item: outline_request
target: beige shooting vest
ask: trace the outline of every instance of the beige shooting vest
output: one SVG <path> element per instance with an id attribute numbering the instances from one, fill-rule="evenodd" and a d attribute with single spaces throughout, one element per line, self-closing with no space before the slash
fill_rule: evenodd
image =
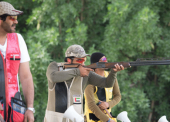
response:
<path id="1" fill-rule="evenodd" d="M 68 98 L 67 104 L 67 108 L 72 105 L 74 106 L 74 108 L 79 115 L 80 113 L 83 117 L 83 98 L 82 85 L 83 77 L 77 76 L 78 77 L 74 77 L 71 83 L 70 87 L 69 89 L 65 80 L 65 84 L 67 88 L 67 100 Z M 64 113 L 57 112 L 48 110 L 46 110 L 44 121 L 45 122 L 72 122 L 71 120 L 64 118 L 63 117 Z M 55 87 L 56 83 L 53 88 L 54 89 L 48 89 L 48 97 L 50 96 L 52 97 L 50 98 L 55 97 Z"/>

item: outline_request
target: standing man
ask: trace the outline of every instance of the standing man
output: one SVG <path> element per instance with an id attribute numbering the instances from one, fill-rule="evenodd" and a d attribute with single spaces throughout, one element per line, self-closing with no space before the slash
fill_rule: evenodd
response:
<path id="1" fill-rule="evenodd" d="M 87 122 L 117 122 L 116 118 L 109 116 L 111 113 L 110 114 L 112 107 L 113 107 L 119 103 L 121 99 L 121 96 L 119 87 L 117 79 L 116 80 L 114 84 L 111 88 L 103 88 L 92 85 L 88 85 L 85 90 L 85 115 L 87 119 Z M 107 59 L 103 53 L 97 52 L 92 54 L 90 60 L 91 60 L 91 64 L 99 62 L 107 62 Z M 109 73 L 103 68 L 96 68 L 95 71 L 98 75 L 105 77 L 107 77 Z M 108 112 L 110 113 L 108 116 L 108 113 L 104 112 L 107 108 Z M 98 104 L 100 100 L 100 104 L 98 106 Z M 95 82 L 97 82 L 96 80 Z"/>
<path id="2" fill-rule="evenodd" d="M 79 64 L 79 66 L 74 68 L 70 68 L 68 69 L 64 67 L 63 63 L 59 63 L 55 62 L 50 63 L 47 69 L 46 75 L 48 80 L 48 100 L 47 107 L 44 120 L 46 122 L 71 122 L 64 118 L 63 120 L 63 114 L 67 109 L 69 106 L 73 105 L 75 110 L 80 114 L 83 116 L 83 94 L 84 90 L 88 84 L 91 84 L 96 86 L 105 87 L 112 87 L 115 82 L 116 78 L 116 72 L 121 70 L 125 70 L 123 66 L 115 65 L 116 68 L 113 68 L 107 78 L 97 75 L 94 71 L 93 73 L 92 69 L 83 67 L 84 63 L 86 60 L 86 56 L 88 56 L 88 54 L 86 54 L 84 48 L 79 45 L 73 45 L 69 47 L 68 48 L 65 53 L 65 62 L 67 62 L 67 64 Z"/>
<path id="3" fill-rule="evenodd" d="M 33 114 L 34 110 L 33 106 L 34 98 L 34 87 L 33 82 L 32 75 L 30 71 L 29 64 L 30 58 L 27 49 L 27 47 L 23 38 L 20 34 L 16 33 L 15 32 L 16 24 L 18 24 L 17 17 L 24 12 L 15 9 L 10 3 L 4 2 L 0 2 L 0 61 L 1 65 L 0 70 L 1 68 L 0 76 L 1 80 L 0 81 L 0 101 L 3 107 L 3 112 L 1 109 L 0 113 L 3 117 L 3 119 L 7 122 L 28 122 L 33 122 L 34 120 L 34 116 Z M 19 83 L 18 74 L 19 76 L 22 87 L 24 97 L 26 101 L 27 109 L 22 106 L 24 106 L 23 102 L 20 97 L 19 90 Z"/>

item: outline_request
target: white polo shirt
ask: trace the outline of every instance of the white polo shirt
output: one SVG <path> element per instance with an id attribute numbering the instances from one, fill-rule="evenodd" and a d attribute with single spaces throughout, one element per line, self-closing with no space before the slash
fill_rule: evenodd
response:
<path id="1" fill-rule="evenodd" d="M 20 64 L 21 63 L 25 62 L 30 61 L 30 59 L 27 48 L 26 44 L 22 36 L 20 35 L 22 34 L 17 33 L 19 44 L 21 56 Z M 7 42 L 7 38 L 4 45 L 1 45 L 0 43 L 0 50 L 5 60 L 6 54 Z M 19 79 L 17 74 L 18 87 L 19 89 Z M 20 89 L 17 90 L 20 91 Z"/>
<path id="2" fill-rule="evenodd" d="M 21 56 L 20 64 L 21 63 L 25 62 L 30 61 L 30 59 L 27 48 L 26 44 L 22 36 L 20 35 L 22 34 L 17 33 L 18 37 L 19 44 Z M 0 43 L 0 50 L 4 57 L 5 60 L 6 54 L 7 42 L 7 38 L 4 45 L 1 45 Z"/>

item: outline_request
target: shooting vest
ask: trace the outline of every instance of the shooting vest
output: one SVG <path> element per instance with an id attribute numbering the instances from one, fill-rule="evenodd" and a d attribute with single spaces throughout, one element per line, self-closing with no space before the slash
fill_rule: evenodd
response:
<path id="1" fill-rule="evenodd" d="M 83 77 L 78 76 L 73 78 L 69 88 L 68 87 L 66 81 L 58 83 L 55 84 L 53 88 L 54 89 L 48 89 L 48 97 L 50 97 L 49 101 L 50 100 L 52 100 L 55 96 L 55 105 L 52 106 L 55 106 L 55 111 L 47 110 L 46 108 L 45 119 L 44 117 L 44 122 L 73 122 L 67 118 L 63 118 L 64 113 L 67 109 L 69 106 L 73 105 L 76 112 L 81 115 L 83 116 L 83 96 L 82 85 Z M 65 92 L 67 93 L 64 93 Z"/>
<path id="2" fill-rule="evenodd" d="M 88 122 L 95 122 L 97 121 L 93 120 L 92 119 L 94 115 L 96 119 L 96 117 L 93 113 L 88 107 L 86 97 L 85 98 L 85 114 L 87 121 Z M 110 102 L 108 101 L 112 100 L 112 95 L 113 87 L 109 88 L 104 88 L 105 92 L 106 102 Z M 95 89 L 94 95 L 95 103 L 98 104 L 99 100 L 97 93 L 98 89 L 98 87 L 96 86 L 94 86 L 96 90 Z M 106 77 L 110 74 L 108 72 L 104 71 L 104 76 Z M 116 118 L 111 118 L 116 122 L 117 122 Z M 111 112 L 111 108 L 109 108 L 108 111 Z M 98 120 L 97 122 L 103 122 L 99 120 Z"/>
<path id="3" fill-rule="evenodd" d="M 10 106 L 11 108 L 11 97 L 15 97 L 14 96 L 18 91 L 18 83 L 17 76 L 19 68 L 20 60 L 20 50 L 19 46 L 18 37 L 16 33 L 9 33 L 11 34 L 7 34 L 7 44 L 6 53 L 6 57 L 5 61 L 4 58 L 1 52 L 0 53 L 0 88 L 0 101 L 4 109 L 3 111 L 0 111 L 0 113 L 4 118 L 4 119 L 6 122 L 8 117 L 9 119 L 8 112 Z M 9 121 L 11 122 L 11 120 Z"/>

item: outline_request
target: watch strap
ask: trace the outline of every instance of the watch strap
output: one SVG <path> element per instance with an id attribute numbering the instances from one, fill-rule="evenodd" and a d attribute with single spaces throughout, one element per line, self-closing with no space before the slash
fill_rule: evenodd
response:
<path id="1" fill-rule="evenodd" d="M 28 107 L 27 110 L 31 110 L 34 114 L 35 113 L 35 109 L 30 107 Z"/>

